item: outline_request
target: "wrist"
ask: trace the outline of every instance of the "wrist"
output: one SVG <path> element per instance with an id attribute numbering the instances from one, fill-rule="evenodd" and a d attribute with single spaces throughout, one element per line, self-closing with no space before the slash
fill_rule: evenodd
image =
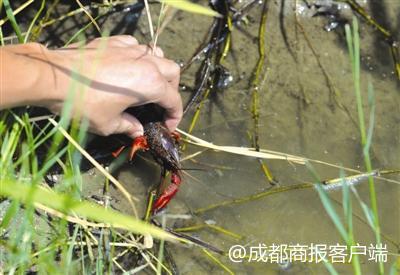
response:
<path id="1" fill-rule="evenodd" d="M 42 107 L 50 108 L 55 105 L 63 104 L 66 98 L 66 91 L 68 90 L 69 80 L 69 74 L 65 72 L 68 70 L 67 59 L 56 52 L 58 51 L 49 50 L 40 44 L 40 51 L 36 53 L 36 58 L 38 62 L 36 65 L 38 69 L 39 75 L 34 86 L 37 93 L 38 100 L 33 104 Z"/>
<path id="2" fill-rule="evenodd" d="M 7 108 L 25 105 L 30 105 L 47 107 L 50 103 L 58 102 L 63 100 L 62 95 L 58 89 L 54 89 L 58 76 L 53 64 L 55 62 L 59 62 L 46 47 L 37 43 L 29 43 L 10 46 L 7 46 L 1 49 L 1 55 L 7 68 L 6 71 L 2 69 L 1 76 L 4 81 L 1 89 L 2 99 L 0 103 L 0 108 Z"/>

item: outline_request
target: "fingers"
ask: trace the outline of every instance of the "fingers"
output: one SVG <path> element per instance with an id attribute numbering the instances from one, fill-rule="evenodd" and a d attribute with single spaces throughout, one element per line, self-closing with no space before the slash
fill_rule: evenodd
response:
<path id="1" fill-rule="evenodd" d="M 125 134 L 132 138 L 135 138 L 139 136 L 142 136 L 144 132 L 142 124 L 133 116 L 125 112 L 123 112 L 119 118 L 117 120 L 118 125 L 116 129 L 114 130 L 114 134 Z"/>
<path id="2" fill-rule="evenodd" d="M 110 42 L 116 44 L 116 45 L 127 46 L 131 46 L 138 45 L 139 43 L 137 39 L 132 36 L 128 35 L 117 35 L 119 36 L 114 36 L 110 37 Z"/>
<path id="3" fill-rule="evenodd" d="M 173 87 L 178 90 L 180 75 L 180 68 L 178 64 L 171 60 L 163 58 L 152 56 L 154 57 L 150 57 L 151 61 L 156 65 L 161 74 L 165 77 L 167 81 L 171 83 L 172 87 Z"/>
<path id="4" fill-rule="evenodd" d="M 142 83 L 145 90 L 145 98 L 138 103 L 135 97 L 132 97 L 132 102 L 128 103 L 128 106 L 136 106 L 149 103 L 154 103 L 165 109 L 166 113 L 165 114 L 164 121 L 167 127 L 172 131 L 176 128 L 182 118 L 183 112 L 182 100 L 178 90 L 179 78 L 179 66 L 171 61 L 169 61 L 169 65 L 173 64 L 172 68 L 169 69 L 174 73 L 168 72 L 168 66 L 165 67 L 163 73 L 158 69 L 163 66 L 145 59 L 145 60 L 136 63 L 137 73 L 132 74 L 135 76 L 134 82 L 138 81 Z"/>
<path id="5" fill-rule="evenodd" d="M 116 69 L 128 72 L 130 72 L 122 75 L 127 77 L 126 83 L 126 87 L 130 87 L 142 96 L 133 96 L 126 101 L 119 101 L 115 106 L 110 103 L 115 109 L 114 115 L 118 114 L 128 106 L 136 106 L 151 102 L 155 103 L 165 109 L 164 123 L 170 131 L 174 131 L 181 120 L 183 111 L 182 102 L 178 89 L 180 74 L 180 67 L 174 62 L 165 58 L 162 50 L 158 47 L 152 48 L 152 46 L 140 45 L 134 37 L 127 35 L 121 35 L 105 38 L 95 39 L 84 48 L 97 48 L 102 45 L 106 46 L 104 66 L 123 64 Z M 106 125 L 101 125 L 107 129 L 101 129 L 100 133 L 104 135 L 123 133 L 133 138 L 143 135 L 143 126 L 135 117 L 127 113 L 123 112 Z M 124 102 L 125 106 L 119 106 L 120 102 Z"/>
<path id="6" fill-rule="evenodd" d="M 142 53 L 142 57 L 154 57 L 163 58 L 164 56 L 164 54 L 161 48 L 157 47 L 154 48 L 150 45 L 146 45 L 140 44 L 142 45 L 137 44 L 139 45 L 132 45 L 135 46 L 131 49 L 135 51 L 133 51 L 130 53 L 134 55 L 134 58 L 137 54 L 137 52 L 141 52 Z M 136 50 L 136 54 L 135 52 Z"/>
<path id="7" fill-rule="evenodd" d="M 139 77 L 142 81 L 149 84 L 150 91 L 147 103 L 155 103 L 165 109 L 164 123 L 171 131 L 175 130 L 182 118 L 183 112 L 182 100 L 178 90 L 180 71 L 179 65 L 169 60 L 155 57 L 151 57 L 150 59 L 146 58 L 144 62 L 137 63 L 137 67 L 142 69 Z"/>
<path id="8" fill-rule="evenodd" d="M 164 53 L 163 50 L 159 47 L 154 47 L 154 45 L 150 44 L 146 45 L 139 45 L 139 47 L 142 51 L 151 56 L 154 56 L 162 58 L 164 57 Z"/>
<path id="9" fill-rule="evenodd" d="M 181 97 L 177 90 L 170 83 L 166 83 L 166 91 L 162 95 L 160 99 L 155 102 L 166 110 L 165 116 L 164 118 L 164 122 L 166 126 L 170 131 L 174 131 L 181 120 L 183 113 L 183 109 Z"/>
<path id="10" fill-rule="evenodd" d="M 164 57 L 164 53 L 162 49 L 159 47 L 155 47 L 153 46 L 155 45 L 151 44 L 147 46 L 152 50 L 152 54 L 155 56 L 163 58 Z"/>
<path id="11" fill-rule="evenodd" d="M 128 35 L 118 35 L 116 36 L 106 37 L 98 38 L 93 41 L 94 42 L 98 43 L 103 40 L 106 40 L 109 45 L 115 47 L 122 47 L 138 45 L 139 43 L 137 40 L 137 39 L 132 36 Z"/>
<path id="12" fill-rule="evenodd" d="M 118 47 L 129 46 L 133 46 L 138 45 L 141 50 L 152 55 L 163 58 L 164 54 L 163 50 L 159 47 L 155 47 L 151 44 L 147 45 L 139 45 L 139 44 L 138 40 L 134 37 L 129 35 L 114 35 L 116 36 L 107 37 L 103 37 L 97 38 L 90 42 L 89 44 L 95 43 L 99 43 L 100 41 L 107 40 L 108 43 L 112 46 Z"/>
<path id="13" fill-rule="evenodd" d="M 104 37 L 98 38 L 89 43 L 88 45 L 96 45 L 102 41 L 107 40 L 108 46 L 111 47 L 116 47 L 120 48 L 131 47 L 133 51 L 127 52 L 125 54 L 131 54 L 135 57 L 137 57 L 137 51 L 142 52 L 146 58 L 150 59 L 158 68 L 161 73 L 167 80 L 167 81 L 172 82 L 173 86 L 178 87 L 179 83 L 180 67 L 174 62 L 168 59 L 165 59 L 163 50 L 159 47 L 155 47 L 152 45 L 140 45 L 136 38 L 132 36 L 128 35 L 116 35 L 118 36 Z"/>

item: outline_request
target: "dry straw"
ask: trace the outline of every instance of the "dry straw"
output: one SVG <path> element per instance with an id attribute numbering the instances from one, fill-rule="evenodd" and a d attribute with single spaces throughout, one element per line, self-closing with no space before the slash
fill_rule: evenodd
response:
<path id="1" fill-rule="evenodd" d="M 50 118 L 48 118 L 49 122 L 55 126 L 73 146 L 75 146 L 78 151 L 107 178 L 119 189 L 126 198 L 131 206 L 136 217 L 138 217 L 137 211 L 133 201 L 133 199 L 137 200 L 137 199 L 133 197 L 117 179 L 113 176 L 100 164 L 84 149 L 68 134 L 66 130 L 59 125 L 54 119 Z"/>
<path id="2" fill-rule="evenodd" d="M 217 151 L 246 156 L 265 159 L 269 159 L 284 160 L 295 163 L 304 165 L 308 160 L 308 159 L 300 157 L 278 152 L 268 150 L 260 149 L 260 151 L 256 151 L 255 148 L 244 147 L 228 146 L 219 146 L 201 139 L 183 131 L 179 129 L 176 130 L 187 138 L 187 142 L 194 145 L 203 147 Z"/>

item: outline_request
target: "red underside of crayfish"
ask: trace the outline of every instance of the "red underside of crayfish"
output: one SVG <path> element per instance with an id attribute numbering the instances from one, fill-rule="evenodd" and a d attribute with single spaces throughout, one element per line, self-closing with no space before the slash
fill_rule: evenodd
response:
<path id="1" fill-rule="evenodd" d="M 163 172 L 162 176 L 165 177 L 165 171 L 171 171 L 171 182 L 161 193 L 154 202 L 152 209 L 153 214 L 158 212 L 166 206 L 178 191 L 181 180 L 180 174 L 179 172 L 181 168 L 180 165 L 178 149 L 178 144 L 179 134 L 175 132 L 172 133 L 159 122 L 151 122 L 144 125 L 144 135 L 134 139 L 131 146 L 130 157 L 129 155 L 131 161 L 134 157 L 135 153 L 139 150 L 149 150 L 152 154 L 157 163 L 161 165 Z M 123 146 L 113 153 L 114 157 L 118 156 L 126 146 Z"/>

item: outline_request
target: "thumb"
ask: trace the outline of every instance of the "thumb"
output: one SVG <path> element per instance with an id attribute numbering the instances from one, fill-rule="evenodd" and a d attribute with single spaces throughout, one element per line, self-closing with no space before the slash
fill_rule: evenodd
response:
<path id="1" fill-rule="evenodd" d="M 118 133 L 125 134 L 132 138 L 135 138 L 144 134 L 143 126 L 142 125 L 137 118 L 125 112 L 123 112 L 119 118 L 118 125 L 118 126 L 114 133 Z"/>

